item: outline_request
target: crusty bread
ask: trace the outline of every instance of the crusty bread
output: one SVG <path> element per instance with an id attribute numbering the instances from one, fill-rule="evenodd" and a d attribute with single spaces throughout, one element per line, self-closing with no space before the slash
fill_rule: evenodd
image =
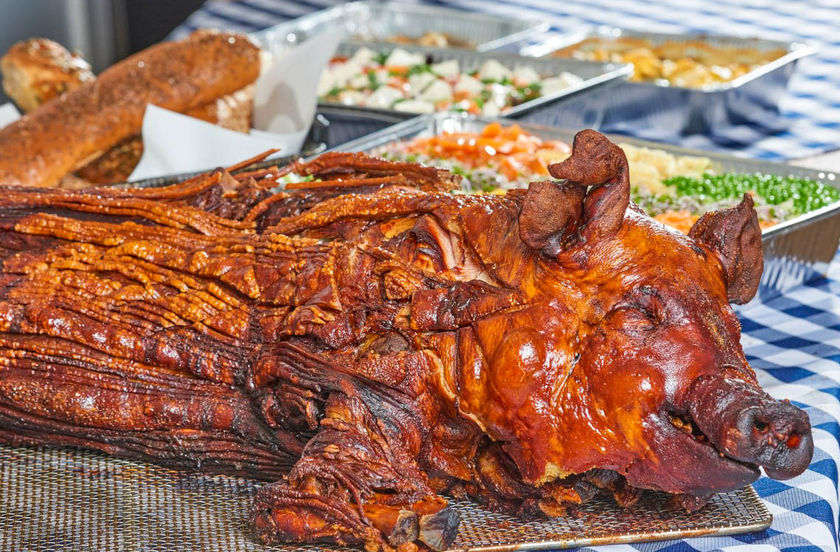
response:
<path id="1" fill-rule="evenodd" d="M 24 111 L 29 112 L 51 99 L 94 79 L 94 75 L 89 64 L 79 54 L 73 54 L 56 42 L 42 38 L 34 38 L 14 44 L 0 60 L 0 70 L 3 76 L 3 88 L 7 95 Z"/>
<path id="2" fill-rule="evenodd" d="M 77 176 L 92 184 L 108 184 L 126 181 L 139 162 L 143 152 L 142 136 L 136 135 L 122 141 L 87 165 L 76 171 Z M 186 113 L 188 115 L 235 131 L 246 132 L 250 131 L 253 107 L 253 85 L 227 95 Z M 63 182 L 59 187 L 66 187 Z"/>
<path id="3" fill-rule="evenodd" d="M 95 78 L 86 61 L 78 55 L 72 54 L 61 45 L 48 39 L 34 38 L 15 44 L 0 61 L 0 71 L 3 77 L 3 85 L 14 101 L 25 111 L 31 111 L 64 92 L 77 87 Z M 120 142 L 72 175 L 66 175 L 57 186 L 76 188 L 84 184 L 107 184 L 126 181 L 144 153 L 141 136 L 132 136 Z M 249 85 L 243 89 L 214 100 L 185 114 L 235 131 L 246 132 L 250 131 L 253 106 L 253 86 Z"/>
<path id="4" fill-rule="evenodd" d="M 259 74 L 260 64 L 259 49 L 244 36 L 228 33 L 198 31 L 183 41 L 159 44 L 132 56 L 108 69 L 97 78 L 78 87 L 45 104 L 0 131 L 0 185 L 54 186 L 68 173 L 89 163 L 120 142 L 139 133 L 146 106 L 151 104 L 182 113 L 203 107 L 254 82 Z"/>
<path id="5" fill-rule="evenodd" d="M 187 115 L 233 130 L 241 132 L 249 132 L 252 126 L 253 98 L 254 91 L 253 86 L 248 86 L 190 111 L 186 112 Z"/>

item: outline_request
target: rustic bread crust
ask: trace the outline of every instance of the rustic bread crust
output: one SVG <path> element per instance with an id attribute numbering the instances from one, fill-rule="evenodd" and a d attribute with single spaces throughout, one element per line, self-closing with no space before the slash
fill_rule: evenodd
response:
<path id="1" fill-rule="evenodd" d="M 90 66 L 80 55 L 72 53 L 56 42 L 42 38 L 34 38 L 14 44 L 0 60 L 0 70 L 3 76 L 3 88 L 7 95 L 25 112 L 31 111 L 50 100 L 95 78 Z"/>
<path id="2" fill-rule="evenodd" d="M 204 106 L 253 83 L 260 72 L 259 48 L 242 35 L 204 31 L 198 31 L 183 41 L 159 44 L 132 56 L 108 69 L 97 78 L 69 91 L 0 131 L 0 185 L 53 187 L 68 173 L 89 163 L 111 147 L 140 132 L 146 105 L 151 104 L 182 113 Z"/>
<path id="3" fill-rule="evenodd" d="M 143 144 L 141 135 L 136 135 L 122 141 L 87 165 L 76 171 L 76 175 L 91 184 L 109 184 L 126 181 L 139 162 L 143 152 Z M 246 133 L 250 130 L 253 107 L 253 85 L 227 95 L 186 113 L 187 115 L 233 130 Z M 59 187 L 66 187 L 63 180 Z"/>

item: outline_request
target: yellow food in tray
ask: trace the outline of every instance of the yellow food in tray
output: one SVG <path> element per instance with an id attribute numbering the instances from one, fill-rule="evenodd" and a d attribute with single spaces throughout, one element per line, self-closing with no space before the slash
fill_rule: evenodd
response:
<path id="1" fill-rule="evenodd" d="M 647 38 L 631 37 L 608 38 L 602 37 L 590 37 L 582 41 L 551 53 L 556 57 L 568 57 L 590 61 L 630 63 L 635 67 L 630 80 L 640 82 L 650 82 L 687 88 L 704 88 L 731 81 L 786 54 L 785 50 L 777 49 L 764 51 L 753 48 L 727 48 L 714 46 L 701 40 L 679 41 L 667 41 L 657 45 Z"/>

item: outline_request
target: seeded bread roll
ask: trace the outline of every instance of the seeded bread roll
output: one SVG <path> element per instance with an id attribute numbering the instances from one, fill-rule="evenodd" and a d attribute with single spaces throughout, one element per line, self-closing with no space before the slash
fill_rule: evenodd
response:
<path id="1" fill-rule="evenodd" d="M 95 78 L 90 66 L 80 55 L 72 53 L 56 42 L 42 38 L 34 38 L 14 44 L 0 60 L 0 69 L 3 75 L 3 88 L 7 95 L 22 109 L 26 112 L 32 111 L 49 100 L 60 95 L 66 91 L 78 87 Z"/>
<path id="2" fill-rule="evenodd" d="M 89 163 L 120 142 L 140 132 L 146 105 L 151 104 L 183 113 L 205 106 L 254 82 L 260 71 L 259 48 L 242 35 L 198 30 L 184 41 L 159 44 L 132 56 L 106 70 L 97 78 L 69 91 L 29 113 L 16 122 L 0 130 L 0 185 L 53 187 L 68 173 Z"/>

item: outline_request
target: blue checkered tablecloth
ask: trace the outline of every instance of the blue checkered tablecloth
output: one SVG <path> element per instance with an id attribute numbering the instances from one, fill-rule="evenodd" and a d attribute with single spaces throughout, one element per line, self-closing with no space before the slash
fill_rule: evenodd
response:
<path id="1" fill-rule="evenodd" d="M 742 552 L 787 551 L 840 551 L 838 473 L 840 458 L 840 255 L 825 278 L 814 280 L 767 302 L 756 301 L 738 310 L 742 321 L 744 348 L 764 387 L 774 397 L 787 398 L 808 411 L 814 430 L 815 452 L 809 471 L 792 480 L 781 482 L 763 478 L 754 485 L 774 516 L 772 527 L 762 532 L 737 536 L 597 547 L 605 552 L 722 550 Z M 821 52 L 801 61 L 781 110 L 792 123 L 788 131 L 770 135 L 750 126 L 737 126 L 721 130 L 714 139 L 696 135 L 682 142 L 683 146 L 718 149 L 764 159 L 792 159 L 840 147 L 840 0 L 830 0 L 529 0 L 526 4 L 515 0 L 454 0 L 436 3 L 505 15 L 540 18 L 551 23 L 553 32 L 573 29 L 583 24 L 604 24 L 662 32 L 698 31 L 763 37 L 782 40 L 806 40 L 818 46 Z M 329 0 L 241 0 L 208 2 L 171 35 L 176 39 L 197 28 L 212 27 L 251 32 L 334 4 Z M 645 138 L 656 139 L 656 131 L 645 133 Z"/>
<path id="2" fill-rule="evenodd" d="M 804 157 L 840 147 L 840 2 L 833 0 L 531 0 L 445 0 L 432 3 L 521 18 L 533 18 L 549 22 L 553 33 L 578 29 L 583 25 L 604 24 L 647 31 L 672 32 L 704 32 L 750 36 L 786 41 L 806 41 L 819 47 L 818 54 L 801 60 L 789 86 L 789 93 L 781 105 L 783 118 L 791 123 L 786 131 L 770 134 L 756 125 L 736 125 L 715 131 L 713 136 L 696 135 L 681 139 L 664 129 L 641 131 L 623 127 L 620 131 L 648 139 L 668 139 L 683 146 L 742 154 L 746 156 L 777 160 Z M 196 28 L 211 27 L 250 32 L 339 3 L 332 0 L 245 0 L 227 1 L 211 0 L 175 31 L 171 36 L 178 39 Z"/>

